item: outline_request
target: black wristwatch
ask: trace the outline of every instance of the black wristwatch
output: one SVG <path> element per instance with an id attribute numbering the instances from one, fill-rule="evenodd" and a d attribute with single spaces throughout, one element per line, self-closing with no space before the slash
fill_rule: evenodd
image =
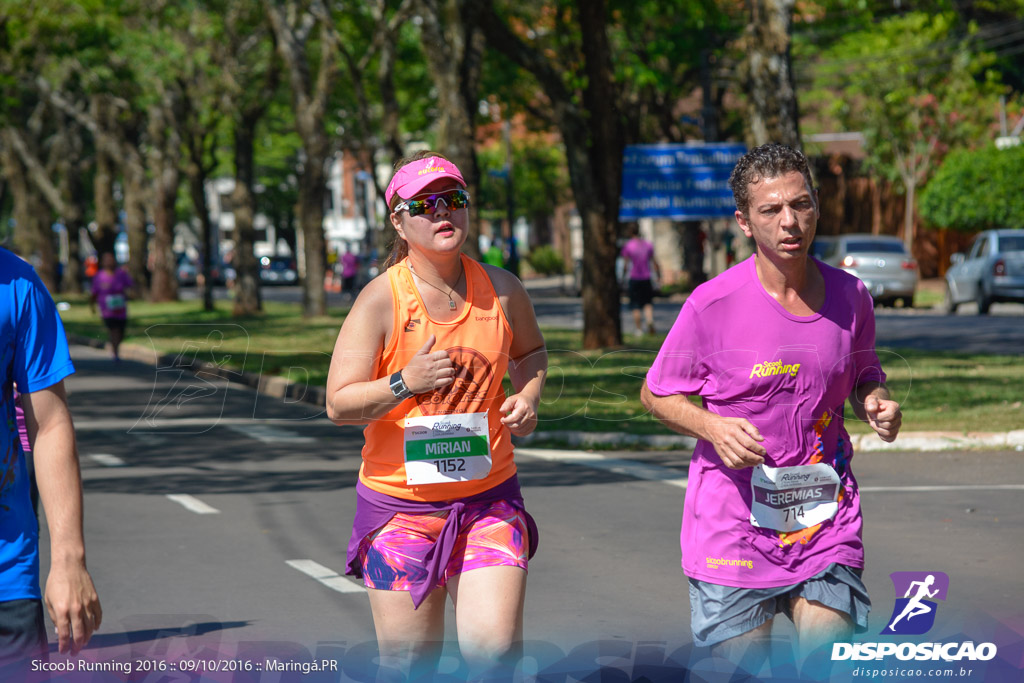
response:
<path id="1" fill-rule="evenodd" d="M 391 375 L 389 384 L 392 392 L 395 397 L 403 400 L 412 397 L 415 393 L 406 385 L 400 370 Z"/>

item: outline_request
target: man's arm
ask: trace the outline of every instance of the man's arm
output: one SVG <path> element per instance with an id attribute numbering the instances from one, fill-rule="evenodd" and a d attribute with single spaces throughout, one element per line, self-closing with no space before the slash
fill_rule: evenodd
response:
<path id="1" fill-rule="evenodd" d="M 60 652 L 77 653 L 88 641 L 102 620 L 102 611 L 94 585 L 86 567 L 83 527 L 83 508 L 81 480 L 73 426 L 62 381 L 52 386 L 21 396 L 30 440 L 33 445 L 33 454 L 40 497 L 45 510 L 51 545 L 51 566 L 45 589 L 45 602 L 51 618 L 57 629 Z"/>
<path id="2" fill-rule="evenodd" d="M 718 416 L 692 403 L 686 395 L 678 394 L 660 397 L 652 393 L 645 380 L 641 393 L 642 403 L 658 420 L 674 431 L 710 442 L 726 466 L 731 469 L 740 469 L 762 464 L 767 451 L 761 444 L 763 437 L 754 425 L 745 419 Z"/>
<path id="3" fill-rule="evenodd" d="M 866 382 L 855 387 L 849 398 L 852 409 L 857 418 L 867 423 L 879 436 L 883 441 L 890 442 L 895 440 L 901 427 L 902 415 L 899 403 L 892 400 L 885 384 L 877 382 Z"/>

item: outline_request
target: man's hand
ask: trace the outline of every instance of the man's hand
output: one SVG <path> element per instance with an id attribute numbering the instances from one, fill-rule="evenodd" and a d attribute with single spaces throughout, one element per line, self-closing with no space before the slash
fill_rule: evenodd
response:
<path id="1" fill-rule="evenodd" d="M 883 399 L 870 394 L 864 401 L 864 409 L 868 424 L 879 436 L 884 442 L 891 442 L 896 439 L 902 423 L 902 414 L 899 404 L 895 401 L 888 399 Z"/>
<path id="2" fill-rule="evenodd" d="M 760 443 L 764 438 L 756 427 L 746 419 L 715 416 L 708 419 L 705 428 L 708 438 L 726 466 L 731 469 L 741 469 L 762 464 L 767 451 Z"/>
<path id="3" fill-rule="evenodd" d="M 508 397 L 503 403 L 500 409 L 506 415 L 501 418 L 501 422 L 508 427 L 512 434 L 519 436 L 525 436 L 533 432 L 537 424 L 537 414 L 536 403 L 520 393 Z"/>
<path id="4" fill-rule="evenodd" d="M 102 609 L 93 582 L 84 564 L 73 560 L 63 562 L 54 560 L 46 583 L 45 604 L 57 631 L 59 652 L 77 654 L 87 643 L 102 621 Z"/>

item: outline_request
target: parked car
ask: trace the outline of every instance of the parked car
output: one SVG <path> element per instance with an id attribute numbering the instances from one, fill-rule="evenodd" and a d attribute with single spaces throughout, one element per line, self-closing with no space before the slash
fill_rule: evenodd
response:
<path id="1" fill-rule="evenodd" d="M 834 237 L 821 235 L 816 235 L 811 245 L 810 251 L 810 255 L 822 261 L 834 244 Z"/>
<path id="2" fill-rule="evenodd" d="M 901 239 L 893 236 L 866 234 L 846 234 L 833 237 L 823 261 L 828 264 L 843 269 L 861 279 L 877 304 L 894 306 L 900 300 L 904 307 L 912 307 L 914 295 L 919 281 L 919 271 L 917 262 L 907 251 Z"/>
<path id="3" fill-rule="evenodd" d="M 292 285 L 297 283 L 298 279 L 294 261 L 291 257 L 277 256 L 265 256 L 260 258 L 260 267 L 259 276 L 262 284 L 273 285 Z"/>
<path id="4" fill-rule="evenodd" d="M 179 286 L 193 286 L 197 284 L 201 278 L 203 274 L 201 265 L 198 260 L 190 258 L 187 254 L 181 254 L 177 256 L 177 263 L 175 271 Z M 218 261 L 212 265 L 211 273 L 213 285 L 222 285 L 226 284 L 226 268 L 223 263 Z"/>
<path id="5" fill-rule="evenodd" d="M 951 256 L 952 267 L 945 274 L 946 288 L 944 307 L 947 313 L 954 313 L 958 305 L 970 301 L 976 302 L 979 314 L 987 314 L 993 302 L 1024 302 L 1024 229 L 985 230 L 977 235 L 966 255 L 961 253 Z"/>
<path id="6" fill-rule="evenodd" d="M 180 254 L 177 258 L 177 262 L 175 271 L 179 286 L 194 286 L 197 282 L 198 270 L 194 261 L 184 254 Z"/>

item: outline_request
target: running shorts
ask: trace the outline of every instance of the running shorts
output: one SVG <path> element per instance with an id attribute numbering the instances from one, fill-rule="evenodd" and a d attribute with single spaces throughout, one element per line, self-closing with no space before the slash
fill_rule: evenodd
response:
<path id="1" fill-rule="evenodd" d="M 368 588 L 409 592 L 413 585 L 426 577 L 425 557 L 438 538 L 448 513 L 442 512 L 423 514 L 396 513 L 389 522 L 363 539 L 359 549 L 364 583 Z M 464 508 L 462 525 L 448 565 L 439 575 L 437 587 L 444 587 L 450 578 L 466 571 L 483 567 L 512 566 L 527 570 L 529 546 L 525 516 L 505 500 L 492 503 L 469 504 Z"/>
<path id="2" fill-rule="evenodd" d="M 103 322 L 109 330 L 119 330 L 123 332 L 126 328 L 127 319 L 123 318 L 103 318 Z"/>
<path id="3" fill-rule="evenodd" d="M 649 279 L 638 280 L 630 279 L 628 285 L 628 293 L 631 309 L 640 309 L 653 302 L 654 294 L 653 285 Z"/>
<path id="4" fill-rule="evenodd" d="M 757 628 L 781 612 L 792 619 L 791 601 L 798 596 L 848 614 L 854 623 L 856 633 L 864 633 L 867 629 L 870 600 L 861 577 L 862 570 L 834 563 L 825 570 L 803 582 L 787 586 L 758 589 L 751 589 L 715 584 L 688 578 L 691 609 L 691 628 L 695 645 L 702 647 L 712 646 Z"/>

